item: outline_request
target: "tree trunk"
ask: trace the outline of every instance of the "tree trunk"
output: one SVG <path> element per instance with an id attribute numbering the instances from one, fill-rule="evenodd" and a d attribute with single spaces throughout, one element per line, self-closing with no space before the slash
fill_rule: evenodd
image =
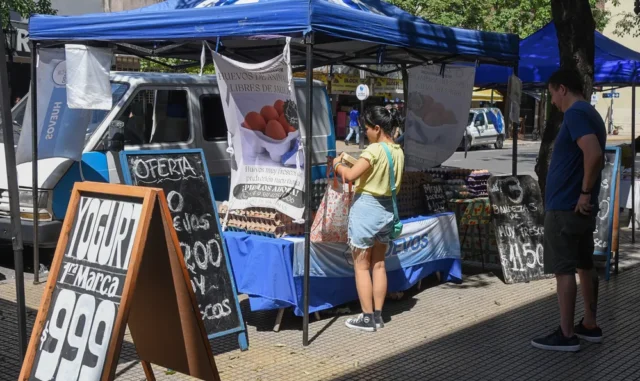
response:
<path id="1" fill-rule="evenodd" d="M 590 99 L 593 88 L 594 60 L 595 49 L 594 42 L 595 23 L 588 0 L 551 0 L 551 6 L 553 19 L 557 32 L 561 67 L 575 69 L 580 73 L 583 79 L 585 99 Z M 535 168 L 543 198 L 545 199 L 546 178 L 555 140 L 562 122 L 563 115 L 554 105 L 545 124 L 537 163 Z"/>

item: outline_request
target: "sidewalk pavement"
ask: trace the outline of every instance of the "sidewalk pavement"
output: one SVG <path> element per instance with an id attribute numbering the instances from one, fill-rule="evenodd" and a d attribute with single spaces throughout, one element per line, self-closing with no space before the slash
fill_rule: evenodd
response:
<path id="1" fill-rule="evenodd" d="M 301 319 L 287 312 L 280 332 L 272 332 L 276 311 L 250 312 L 247 300 L 241 302 L 248 329 L 249 351 L 239 351 L 234 336 L 211 341 L 222 381 L 259 380 L 516 380 L 624 380 L 639 379 L 640 364 L 637 360 L 637 338 L 640 334 L 640 270 L 637 266 L 640 250 L 629 242 L 628 231 L 624 230 L 621 248 L 621 273 L 600 285 L 599 321 L 606 337 L 603 344 L 584 343 L 578 354 L 546 352 L 531 348 L 529 341 L 534 337 L 550 333 L 559 324 L 554 279 L 507 285 L 492 273 L 465 276 L 462 284 L 439 284 L 434 276 L 424 280 L 422 291 L 410 290 L 401 301 L 388 301 L 384 309 L 386 327 L 375 333 L 354 332 L 344 327 L 346 316 L 323 313 L 320 321 L 312 320 L 310 326 L 311 346 L 302 347 Z M 0 380 L 14 381 L 21 370 L 17 346 L 17 329 L 14 279 L 0 281 Z M 144 374 L 130 337 L 126 335 L 116 379 L 121 380 L 144 380 Z M 29 335 L 45 285 L 26 282 Z M 165 369 L 153 366 L 158 380 L 185 380 L 190 378 L 180 374 L 165 374 Z M 576 321 L 582 316 L 582 300 L 578 297 Z M 352 312 L 357 312 L 355 305 L 351 305 Z"/>

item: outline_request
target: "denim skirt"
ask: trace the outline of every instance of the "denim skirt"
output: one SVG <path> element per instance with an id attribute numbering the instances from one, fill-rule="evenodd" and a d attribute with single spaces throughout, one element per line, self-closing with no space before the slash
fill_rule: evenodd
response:
<path id="1" fill-rule="evenodd" d="M 382 243 L 388 243 L 393 229 L 394 214 L 392 197 L 379 197 L 366 194 L 355 194 L 350 210 L 348 228 L 349 245 L 354 249 L 367 249 L 373 247 L 375 241 Z"/>

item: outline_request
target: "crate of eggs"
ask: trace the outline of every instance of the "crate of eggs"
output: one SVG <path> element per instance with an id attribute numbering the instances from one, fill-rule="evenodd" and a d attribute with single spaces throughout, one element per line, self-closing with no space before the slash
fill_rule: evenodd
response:
<path id="1" fill-rule="evenodd" d="M 400 192 L 397 194 L 398 210 L 400 218 L 405 218 L 414 216 L 423 215 L 426 213 L 426 201 L 424 195 L 424 184 L 431 181 L 431 176 L 423 172 L 404 172 L 403 174 Z"/>
<path id="2" fill-rule="evenodd" d="M 294 223 L 292 218 L 274 209 L 268 208 L 249 208 L 242 210 L 236 210 L 230 211 L 228 215 L 227 225 L 228 231 L 236 231 L 275 238 L 287 236 L 298 236 L 304 234 L 304 224 L 300 224 Z M 228 208 L 228 204 L 222 204 L 219 209 L 219 215 L 222 223 L 227 215 Z"/>
<path id="3" fill-rule="evenodd" d="M 475 198 L 480 197 L 488 197 L 487 188 L 487 183 L 490 176 L 491 178 L 491 173 L 486 170 L 473 170 L 467 177 L 466 183 L 470 196 Z"/>
<path id="4" fill-rule="evenodd" d="M 329 182 L 334 180 L 323 178 L 322 179 L 318 179 L 313 182 L 311 195 L 312 199 L 312 210 L 317 211 L 321 203 L 327 188 Z"/>

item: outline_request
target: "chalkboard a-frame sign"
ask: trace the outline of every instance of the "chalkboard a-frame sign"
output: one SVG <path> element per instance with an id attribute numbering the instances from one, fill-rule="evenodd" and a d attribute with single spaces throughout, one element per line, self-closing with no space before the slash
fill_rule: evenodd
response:
<path id="1" fill-rule="evenodd" d="M 601 255 L 606 256 L 606 265 L 605 278 L 609 280 L 614 228 L 614 221 L 617 216 L 616 209 L 619 190 L 619 172 L 621 156 L 621 147 L 606 147 L 604 154 L 604 166 L 601 172 L 601 182 L 600 191 L 598 196 L 599 210 L 596 219 L 596 228 L 594 232 L 594 255 Z"/>
<path id="2" fill-rule="evenodd" d="M 509 284 L 547 278 L 544 272 L 543 238 L 544 232 L 544 214 L 540 189 L 536 181 L 529 174 L 519 176 L 493 176 L 489 178 L 487 187 L 492 210 L 492 222 L 495 229 L 497 241 L 505 283 Z"/>
<path id="3" fill-rule="evenodd" d="M 19 381 L 47 381 L 51 380 L 84 381 L 110 380 L 114 378 L 125 330 L 127 325 L 148 380 L 155 380 L 150 364 L 154 363 L 203 380 L 220 380 L 203 324 L 198 313 L 195 295 L 191 287 L 185 263 L 179 251 L 177 236 L 171 228 L 172 220 L 162 190 L 111 184 L 85 182 L 75 184 L 56 251 L 20 375 Z"/>
<path id="4" fill-rule="evenodd" d="M 205 328 L 210 338 L 233 334 L 237 334 L 240 348 L 245 351 L 248 347 L 245 327 L 237 296 L 236 287 L 226 246 L 223 238 L 212 188 L 204 155 L 202 149 L 186 149 L 184 150 L 160 150 L 124 151 L 120 153 L 124 182 L 131 185 L 160 188 L 164 190 L 177 234 L 201 313 Z"/>

